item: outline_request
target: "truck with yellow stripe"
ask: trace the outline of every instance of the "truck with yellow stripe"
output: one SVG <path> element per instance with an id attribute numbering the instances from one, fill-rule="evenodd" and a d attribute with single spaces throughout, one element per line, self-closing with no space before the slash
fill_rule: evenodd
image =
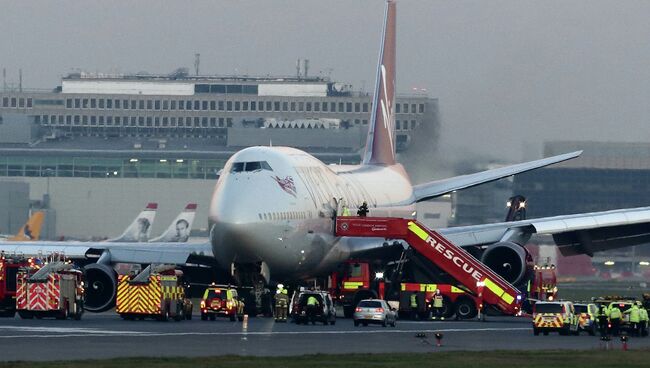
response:
<path id="1" fill-rule="evenodd" d="M 533 333 L 537 336 L 540 332 L 547 336 L 551 332 L 557 332 L 561 335 L 567 335 L 571 334 L 576 335 L 579 333 L 579 318 L 575 310 L 573 303 L 568 301 L 555 301 L 553 302 L 542 301 L 535 303 L 533 309 Z"/>
<path id="2" fill-rule="evenodd" d="M 176 269 L 174 265 L 150 265 L 138 274 L 120 275 L 117 288 L 116 311 L 125 320 L 152 318 L 162 321 L 166 321 L 172 318 L 177 321 L 192 318 L 192 301 L 186 297 L 182 271 Z"/>

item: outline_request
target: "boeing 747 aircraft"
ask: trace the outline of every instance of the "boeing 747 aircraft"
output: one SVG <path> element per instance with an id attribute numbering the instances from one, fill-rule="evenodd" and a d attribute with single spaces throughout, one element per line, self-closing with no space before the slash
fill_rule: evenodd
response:
<path id="1" fill-rule="evenodd" d="M 112 265 L 116 263 L 175 263 L 180 265 L 213 261 L 226 270 L 232 270 L 236 279 L 243 283 L 259 284 L 318 276 L 330 270 L 342 261 L 364 252 L 381 249 L 385 240 L 380 238 L 350 238 L 334 236 L 334 213 L 343 202 L 352 208 L 367 200 L 371 216 L 414 216 L 416 203 L 452 192 L 574 158 L 581 153 L 576 152 L 463 176 L 413 185 L 404 169 L 395 159 L 394 123 L 396 35 L 396 1 L 387 0 L 374 91 L 373 109 L 362 163 L 353 166 L 327 165 L 306 152 L 288 147 L 253 147 L 240 150 L 229 159 L 219 177 L 209 206 L 210 244 L 179 243 L 172 246 L 162 243 L 95 243 L 69 244 L 38 242 L 0 242 L 0 250 L 30 254 L 61 252 L 85 265 L 89 286 L 86 303 L 88 310 L 101 311 L 110 308 L 114 302 L 116 283 Z M 535 233 L 552 235 L 563 254 L 589 254 L 608 249 L 650 242 L 650 207 L 621 210 L 443 229 L 435 229 L 457 245 L 473 248 L 480 259 L 510 282 L 516 283 L 523 277 L 527 253 L 522 245 Z"/>

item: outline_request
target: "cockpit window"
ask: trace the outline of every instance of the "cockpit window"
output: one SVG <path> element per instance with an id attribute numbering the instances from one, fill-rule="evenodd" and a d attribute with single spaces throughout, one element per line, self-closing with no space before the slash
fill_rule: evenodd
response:
<path id="1" fill-rule="evenodd" d="M 245 165 L 245 171 L 248 171 L 246 172 L 261 170 L 261 163 L 259 162 L 247 162 Z"/>
<path id="2" fill-rule="evenodd" d="M 251 172 L 261 170 L 273 171 L 270 165 L 265 161 L 254 161 L 250 162 L 237 162 L 233 163 L 230 172 L 233 173 L 244 172 L 242 171 Z"/>

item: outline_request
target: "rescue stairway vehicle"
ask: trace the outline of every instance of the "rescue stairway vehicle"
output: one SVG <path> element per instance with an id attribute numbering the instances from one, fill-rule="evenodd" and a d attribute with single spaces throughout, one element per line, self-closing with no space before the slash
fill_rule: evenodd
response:
<path id="1" fill-rule="evenodd" d="M 442 270 L 446 272 L 461 285 L 485 303 L 494 306 L 502 312 L 509 315 L 515 315 L 521 311 L 522 296 L 521 292 L 488 267 L 476 259 L 469 253 L 460 247 L 453 244 L 440 234 L 411 219 L 374 217 L 338 217 L 336 221 L 336 235 L 352 237 L 377 237 L 389 240 L 403 240 L 414 250 Z"/>

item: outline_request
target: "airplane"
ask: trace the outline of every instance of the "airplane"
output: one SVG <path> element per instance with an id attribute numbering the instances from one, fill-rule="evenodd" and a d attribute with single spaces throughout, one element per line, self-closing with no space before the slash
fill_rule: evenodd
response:
<path id="1" fill-rule="evenodd" d="M 159 242 L 187 242 L 190 236 L 190 232 L 195 218 L 197 205 L 194 202 L 186 205 L 185 209 L 175 218 L 165 232 L 159 236 L 153 239 L 148 241 L 154 243 Z"/>
<path id="2" fill-rule="evenodd" d="M 226 163 L 217 180 L 209 207 L 210 241 L 203 243 L 183 243 L 170 247 L 168 243 L 90 243 L 0 242 L 0 251 L 30 254 L 61 252 L 84 266 L 89 286 L 86 296 L 86 310 L 99 312 L 111 308 L 114 303 L 116 287 L 115 271 L 110 266 L 116 263 L 174 263 L 178 265 L 215 263 L 225 270 L 230 270 L 236 280 L 259 289 L 274 281 L 297 280 L 322 275 L 351 257 L 385 248 L 383 238 L 334 237 L 334 217 L 342 203 L 352 208 L 367 200 L 370 210 L 369 216 L 416 217 L 416 203 L 460 190 L 578 157 L 580 151 L 466 175 L 414 185 L 395 157 L 394 123 L 396 34 L 396 1 L 387 0 L 375 84 L 373 106 L 363 158 L 359 165 L 327 165 L 306 152 L 290 147 L 249 147 L 235 153 Z M 458 246 L 474 248 L 477 257 L 514 285 L 524 277 L 527 253 L 523 245 L 534 234 L 550 234 L 564 255 L 583 254 L 650 242 L 650 207 L 638 208 L 439 229 L 435 229 Z"/>
<path id="3" fill-rule="evenodd" d="M 34 211 L 25 224 L 19 230 L 15 235 L 4 235 L 0 236 L 0 240 L 13 241 L 22 241 L 39 240 L 42 226 L 45 216 L 45 211 Z"/>
<path id="4" fill-rule="evenodd" d="M 124 231 L 120 236 L 106 240 L 106 242 L 147 242 L 150 236 L 157 209 L 157 203 L 148 203 L 147 205 Z"/>

